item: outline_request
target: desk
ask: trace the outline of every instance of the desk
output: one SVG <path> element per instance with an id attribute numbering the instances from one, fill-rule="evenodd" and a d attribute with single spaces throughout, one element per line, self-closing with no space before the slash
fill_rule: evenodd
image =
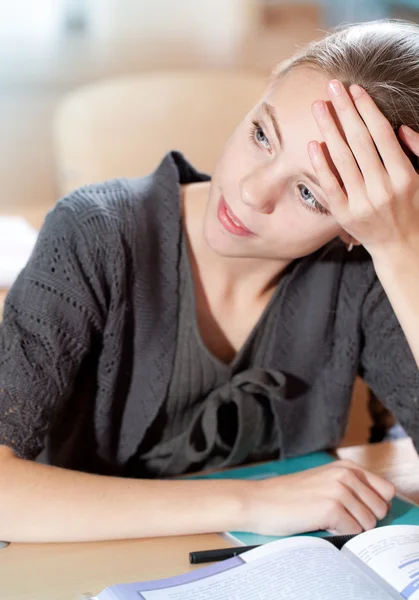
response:
<path id="1" fill-rule="evenodd" d="M 230 544 L 216 534 L 204 535 L 94 543 L 50 544 L 12 544 L 0 552 L 0 598 L 6 600 L 76 600 L 78 593 L 88 592 L 97 593 L 111 584 L 161 578 L 179 574 L 195 568 L 188 564 L 188 554 L 190 550 L 225 547 Z M 419 460 L 409 438 L 377 445 L 342 448 L 337 452 L 341 458 L 351 459 L 393 481 L 401 494 L 419 503 Z"/>

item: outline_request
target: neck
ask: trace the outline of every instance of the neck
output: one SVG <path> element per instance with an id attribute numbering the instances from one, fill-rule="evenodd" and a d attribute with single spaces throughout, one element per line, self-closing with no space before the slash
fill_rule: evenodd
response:
<path id="1" fill-rule="evenodd" d="M 204 287 L 218 290 L 225 299 L 237 297 L 249 298 L 249 289 L 254 299 L 263 297 L 274 289 L 278 283 L 281 275 L 290 262 L 263 258 L 226 257 L 219 254 L 210 247 L 203 234 L 203 228 L 205 213 L 209 190 L 209 183 L 191 184 L 183 189 L 183 219 L 194 269 L 202 281 Z"/>

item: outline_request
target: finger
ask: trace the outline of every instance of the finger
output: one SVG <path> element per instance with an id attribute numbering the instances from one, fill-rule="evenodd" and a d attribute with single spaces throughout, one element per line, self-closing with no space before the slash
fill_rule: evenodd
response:
<path id="1" fill-rule="evenodd" d="M 308 152 L 314 170 L 319 181 L 320 186 L 324 192 L 330 210 L 338 221 L 343 223 L 349 212 L 348 207 L 348 199 L 337 178 L 331 169 L 319 143 L 315 141 L 311 141 L 308 145 Z"/>
<path id="2" fill-rule="evenodd" d="M 416 156 L 419 156 L 419 133 L 414 130 L 406 125 L 399 126 L 399 138 L 403 138 L 403 142 L 413 151 Z"/>
<path id="3" fill-rule="evenodd" d="M 362 481 L 366 484 L 378 494 L 388 506 L 391 501 L 395 497 L 396 490 L 394 484 L 372 473 L 362 470 L 357 471 L 357 475 L 361 481 Z"/>
<path id="4" fill-rule="evenodd" d="M 369 109 L 364 111 L 368 117 L 368 122 L 366 124 L 357 109 L 358 107 L 348 93 L 343 85 L 338 80 L 332 80 L 328 86 L 328 91 L 338 118 L 344 130 L 348 144 L 356 160 L 358 166 L 361 172 L 370 197 L 375 193 L 379 193 L 383 185 L 384 180 L 388 175 L 381 161 L 369 129 L 370 123 L 377 119 L 376 113 L 379 112 L 375 104 L 373 112 L 369 106 L 363 108 Z M 361 99 L 360 104 L 363 104 Z"/>
<path id="5" fill-rule="evenodd" d="M 347 512 L 351 515 L 361 528 L 364 531 L 374 528 L 376 525 L 377 519 L 370 508 L 363 502 L 362 502 L 352 490 L 342 485 L 342 490 L 339 491 L 339 500 L 342 504 Z"/>
<path id="6" fill-rule="evenodd" d="M 373 516 L 375 520 L 380 520 L 384 518 L 388 511 L 388 504 L 378 492 L 362 480 L 363 474 L 354 470 L 350 472 L 350 477 L 343 484 L 348 487 L 356 497 L 368 510 Z"/>
<path id="7" fill-rule="evenodd" d="M 337 125 L 324 101 L 316 101 L 313 105 L 312 109 L 318 126 L 324 138 L 332 160 L 336 167 L 342 180 L 349 198 L 351 202 L 366 202 L 366 192 L 364 179 L 351 150 L 339 131 Z"/>
<path id="8" fill-rule="evenodd" d="M 341 461 L 341 465 L 346 467 L 354 471 L 358 478 L 366 484 L 373 490 L 388 504 L 389 504 L 396 494 L 396 489 L 394 484 L 379 476 L 361 467 L 357 464 L 351 461 Z"/>
<path id="9" fill-rule="evenodd" d="M 403 150 L 412 164 L 415 171 L 416 172 L 418 168 L 419 146 L 419 133 L 413 129 L 402 124 L 398 131 L 398 135 L 400 140 L 404 146 Z"/>
<path id="10" fill-rule="evenodd" d="M 357 110 L 368 128 L 373 140 L 382 159 L 386 170 L 391 178 L 395 181 L 406 168 L 411 168 L 411 164 L 404 152 L 391 125 L 387 119 L 379 109 L 369 94 L 360 86 L 354 84 L 349 87 L 351 95 L 354 99 Z"/>
<path id="11" fill-rule="evenodd" d="M 336 501 L 332 501 L 328 508 L 326 508 L 326 513 L 323 520 L 319 522 L 318 529 L 324 529 L 335 535 L 352 534 L 358 534 L 362 532 L 363 528 L 356 518 L 345 507 L 342 502 Z"/>

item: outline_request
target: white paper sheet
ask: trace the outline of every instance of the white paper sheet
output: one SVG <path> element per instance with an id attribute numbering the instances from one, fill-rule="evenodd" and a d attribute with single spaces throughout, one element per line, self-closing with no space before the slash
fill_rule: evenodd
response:
<path id="1" fill-rule="evenodd" d="M 35 245 L 38 233 L 24 218 L 17 216 L 0 216 L 0 288 L 9 288 L 13 283 L 19 273 L 26 264 L 30 256 Z"/>

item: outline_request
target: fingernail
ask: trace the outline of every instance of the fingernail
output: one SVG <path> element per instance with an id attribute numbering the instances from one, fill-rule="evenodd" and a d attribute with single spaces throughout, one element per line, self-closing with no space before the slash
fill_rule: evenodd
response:
<path id="1" fill-rule="evenodd" d="M 324 102 L 322 101 L 316 101 L 313 105 L 313 109 L 316 115 L 321 116 L 325 115 L 326 113 L 326 107 Z"/>
<path id="2" fill-rule="evenodd" d="M 317 163 L 320 159 L 319 154 L 319 150 L 317 144 L 317 142 L 313 141 L 311 141 L 308 145 L 308 149 L 309 155 L 312 161 Z"/>
<path id="3" fill-rule="evenodd" d="M 416 132 L 409 127 L 404 125 L 403 126 L 403 130 L 407 138 L 408 137 L 410 139 L 415 139 L 416 135 Z"/>
<path id="4" fill-rule="evenodd" d="M 357 99 L 358 98 L 365 93 L 364 89 L 358 85 L 356 84 L 352 84 L 350 87 L 350 91 L 353 98 Z"/>
<path id="5" fill-rule="evenodd" d="M 338 96 L 342 95 L 343 91 L 342 85 L 341 85 L 339 81 L 335 80 L 329 82 L 329 88 L 332 93 L 334 96 Z"/>

